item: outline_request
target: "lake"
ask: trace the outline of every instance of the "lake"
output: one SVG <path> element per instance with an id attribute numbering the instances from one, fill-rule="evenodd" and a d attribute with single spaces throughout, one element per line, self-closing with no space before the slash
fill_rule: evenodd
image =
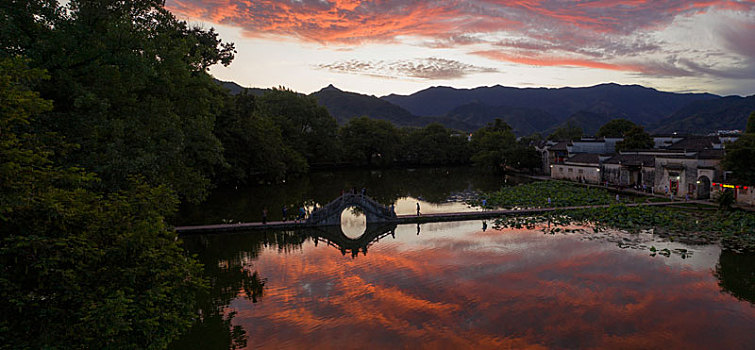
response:
<path id="1" fill-rule="evenodd" d="M 286 205 L 290 216 L 300 205 L 310 208 L 314 205 L 321 206 L 340 196 L 343 191 L 355 190 L 359 192 L 364 188 L 370 197 L 385 205 L 395 204 L 397 215 L 415 213 L 415 206 L 418 201 L 424 213 L 472 210 L 462 202 L 477 192 L 495 191 L 505 184 L 512 184 L 530 181 L 522 177 L 496 175 L 470 167 L 434 168 L 371 170 L 347 170 L 314 172 L 281 184 L 240 187 L 229 187 L 217 189 L 205 202 L 199 205 L 185 205 L 173 221 L 176 225 L 194 225 L 239 222 L 260 222 L 264 207 L 269 211 L 268 220 L 280 220 L 282 216 L 282 207 Z"/>
<path id="2" fill-rule="evenodd" d="M 493 222 L 469 221 L 374 227 L 368 227 L 362 236 L 345 237 L 340 228 L 186 236 L 183 244 L 202 261 L 211 278 L 211 292 L 202 298 L 203 319 L 172 348 L 517 348 L 755 348 L 755 256 L 722 251 L 718 245 L 689 245 L 662 239 L 649 232 L 631 233 L 617 231 L 595 232 L 589 227 L 571 227 L 575 232 L 545 235 L 540 229 L 493 229 Z M 459 202 L 477 190 L 494 190 L 505 183 L 501 176 L 475 177 L 474 170 L 453 168 L 382 172 L 357 171 L 315 175 L 304 184 L 287 184 L 275 188 L 248 188 L 234 192 L 260 201 L 245 215 L 244 204 L 255 200 L 222 193 L 215 203 L 231 209 L 234 220 L 253 220 L 257 209 L 294 199 L 323 203 L 339 194 L 342 187 L 364 186 L 383 202 L 407 203 L 410 212 L 418 199 L 429 208 L 475 210 Z M 197 209 L 187 222 L 209 222 L 222 216 L 222 210 Z"/>

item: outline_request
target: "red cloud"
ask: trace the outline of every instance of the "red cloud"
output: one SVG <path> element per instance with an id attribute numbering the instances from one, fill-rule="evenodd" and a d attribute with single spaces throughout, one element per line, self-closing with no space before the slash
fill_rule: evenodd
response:
<path id="1" fill-rule="evenodd" d="M 750 1 L 639 1 L 621 0 L 595 1 L 576 3 L 553 0 L 507 1 L 493 0 L 461 1 L 448 0 L 438 1 L 407 1 L 393 0 L 371 1 L 343 0 L 328 1 L 312 0 L 213 0 L 209 1 L 189 0 L 168 0 L 166 7 L 182 16 L 239 26 L 252 36 L 285 35 L 316 42 L 390 41 L 401 35 L 415 35 L 441 39 L 453 35 L 473 33 L 486 34 L 501 31 L 528 31 L 543 26 L 560 31 L 569 27 L 576 27 L 596 33 L 627 34 L 640 29 L 666 25 L 678 15 L 688 15 L 715 9 L 751 11 L 755 5 Z"/>
<path id="2" fill-rule="evenodd" d="M 440 0 L 436 1 L 400 0 L 168 0 L 165 6 L 179 16 L 238 27 L 249 37 L 286 38 L 323 44 L 356 45 L 367 42 L 389 42 L 400 41 L 409 36 L 424 39 L 423 45 L 439 48 L 476 45 L 474 53 L 493 59 L 532 65 L 582 67 L 644 73 L 649 75 L 686 76 L 699 73 L 716 76 L 739 76 L 755 65 L 751 40 L 730 40 L 745 35 L 738 31 L 721 34 L 722 40 L 732 47 L 730 53 L 741 56 L 743 51 L 752 62 L 734 72 L 699 69 L 700 64 L 684 65 L 681 60 L 693 61 L 701 55 L 669 49 L 669 43 L 645 34 L 663 29 L 681 16 L 690 16 L 713 11 L 735 11 L 753 14 L 755 1 L 706 0 L 690 1 L 618 0 L 569 2 L 558 0 Z M 641 64 L 627 64 L 648 58 L 648 54 L 657 54 L 667 61 L 680 60 L 676 62 L 645 62 Z M 499 50 L 502 42 L 512 43 L 506 52 Z"/>
<path id="3" fill-rule="evenodd" d="M 564 66 L 581 67 L 602 69 L 620 71 L 643 71 L 642 67 L 634 65 L 624 65 L 593 61 L 584 59 L 566 58 L 542 57 L 531 57 L 512 55 L 497 51 L 476 51 L 471 53 L 492 59 L 509 62 L 537 66 Z"/>

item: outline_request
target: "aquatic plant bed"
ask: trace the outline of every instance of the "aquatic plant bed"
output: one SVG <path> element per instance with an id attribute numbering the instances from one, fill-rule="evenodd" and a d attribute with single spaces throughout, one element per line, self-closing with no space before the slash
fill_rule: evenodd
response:
<path id="1" fill-rule="evenodd" d="M 482 206 L 482 201 L 486 200 L 485 208 L 531 208 L 554 207 L 562 207 L 588 205 L 606 205 L 616 203 L 616 195 L 610 193 L 604 188 L 588 187 L 557 181 L 538 181 L 531 183 L 508 187 L 504 187 L 495 192 L 483 194 L 477 199 L 468 203 L 472 205 Z M 638 199 L 645 199 L 640 197 L 619 196 L 621 202 L 634 202 Z"/>
<path id="2" fill-rule="evenodd" d="M 544 215 L 524 217 L 503 217 L 496 220 L 496 228 L 529 228 L 542 227 L 546 233 L 556 233 L 571 225 L 593 225 L 596 232 L 611 228 L 635 232 L 652 229 L 654 233 L 671 239 L 684 240 L 685 242 L 702 244 L 720 242 L 723 248 L 738 252 L 755 252 L 755 213 L 737 210 L 733 211 L 702 212 L 695 210 L 685 210 L 677 208 L 642 206 L 629 206 L 619 204 L 601 208 L 590 208 L 571 210 L 558 210 Z"/>

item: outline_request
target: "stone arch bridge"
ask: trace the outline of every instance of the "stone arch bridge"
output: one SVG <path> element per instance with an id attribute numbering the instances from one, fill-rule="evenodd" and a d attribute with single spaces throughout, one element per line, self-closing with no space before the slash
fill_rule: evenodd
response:
<path id="1" fill-rule="evenodd" d="M 352 207 L 356 207 L 362 210 L 366 217 L 366 221 L 368 225 L 378 223 L 395 222 L 397 219 L 395 212 L 389 208 L 375 201 L 366 195 L 347 193 L 320 208 L 312 212 L 306 223 L 310 225 L 323 226 L 340 226 L 341 222 L 341 214 L 343 210 Z"/>

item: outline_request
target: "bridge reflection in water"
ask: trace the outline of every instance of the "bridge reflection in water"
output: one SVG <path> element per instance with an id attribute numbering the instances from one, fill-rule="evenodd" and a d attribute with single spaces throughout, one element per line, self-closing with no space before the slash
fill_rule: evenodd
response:
<path id="1" fill-rule="evenodd" d="M 366 255 L 369 247 L 387 236 L 395 237 L 395 232 L 397 224 L 367 224 L 366 228 L 363 234 L 355 238 L 351 238 L 345 234 L 340 226 L 325 226 L 309 228 L 302 230 L 300 234 L 304 234 L 307 237 L 312 239 L 315 245 L 324 244 L 331 246 L 337 249 L 344 255 L 349 254 L 354 258 L 360 254 Z"/>

